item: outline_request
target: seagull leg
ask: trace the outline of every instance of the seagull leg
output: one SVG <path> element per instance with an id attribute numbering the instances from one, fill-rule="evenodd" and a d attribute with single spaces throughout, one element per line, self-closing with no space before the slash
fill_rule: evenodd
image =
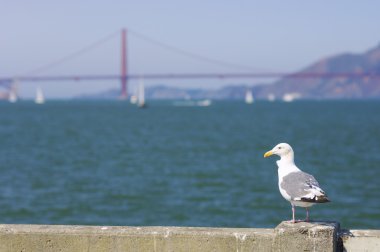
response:
<path id="1" fill-rule="evenodd" d="M 295 223 L 296 223 L 295 216 L 295 207 L 292 203 L 292 221 L 290 222 Z"/>

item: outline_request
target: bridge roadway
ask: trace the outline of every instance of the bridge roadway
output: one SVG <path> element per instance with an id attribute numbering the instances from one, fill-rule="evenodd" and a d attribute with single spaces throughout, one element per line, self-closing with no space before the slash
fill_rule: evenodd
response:
<path id="1" fill-rule="evenodd" d="M 0 83 L 8 83 L 14 81 L 14 80 L 31 82 L 42 81 L 70 81 L 93 80 L 120 80 L 124 78 L 128 80 L 141 78 L 148 79 L 223 79 L 246 78 L 321 78 L 319 79 L 333 78 L 368 79 L 380 79 L 380 73 L 362 72 L 319 72 L 282 73 L 268 72 L 266 73 L 174 73 L 152 74 L 146 74 L 142 75 L 132 74 L 125 77 L 118 75 L 112 75 L 108 74 L 100 75 L 69 75 L 47 76 L 25 76 L 0 78 Z"/>

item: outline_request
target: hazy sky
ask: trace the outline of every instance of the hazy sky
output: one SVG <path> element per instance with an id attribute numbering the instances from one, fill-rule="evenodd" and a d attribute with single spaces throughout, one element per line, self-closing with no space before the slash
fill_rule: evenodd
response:
<path id="1" fill-rule="evenodd" d="M 249 72 L 247 69 L 229 67 L 207 63 L 179 54 L 143 40 L 131 32 L 137 32 L 168 45 L 212 59 L 249 67 L 254 71 L 296 71 L 321 58 L 344 52 L 360 53 L 379 44 L 380 1 L 252 1 L 176 1 L 172 0 L 144 1 L 115 0 L 111 1 L 82 1 L 76 0 L 54 1 L 40 0 L 26 1 L 12 0 L 6 1 L 0 0 L 0 77 L 6 77 L 22 75 L 67 56 L 109 35 L 116 34 L 104 44 L 56 67 L 38 74 L 43 75 L 96 74 L 119 74 L 120 65 L 120 38 L 118 33 L 124 26 L 131 31 L 128 35 L 128 61 L 130 73 L 179 73 L 202 72 Z M 89 93 L 119 87 L 118 81 L 106 81 L 88 82 L 76 82 L 20 83 L 20 95 L 24 97 L 33 97 L 37 84 L 42 87 L 47 98 L 67 97 L 81 93 Z M 207 80 L 155 81 L 151 80 L 146 85 L 165 83 L 186 87 L 208 87 L 212 88 L 235 83 L 253 84 L 260 80 Z"/>

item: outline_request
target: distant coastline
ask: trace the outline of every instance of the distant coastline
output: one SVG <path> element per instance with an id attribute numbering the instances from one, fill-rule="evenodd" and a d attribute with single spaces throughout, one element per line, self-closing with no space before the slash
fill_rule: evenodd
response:
<path id="1" fill-rule="evenodd" d="M 299 75 L 307 73 L 325 73 L 329 74 L 344 73 L 359 74 L 357 78 L 343 75 L 329 78 L 293 78 L 285 77 L 269 84 L 260 84 L 254 85 L 246 84 L 230 85 L 217 89 L 191 89 L 172 87 L 165 85 L 150 86 L 146 88 L 146 99 L 197 99 L 234 100 L 243 99 L 247 90 L 251 90 L 255 99 L 268 100 L 285 100 L 303 99 L 312 100 L 335 99 L 380 99 L 380 43 L 379 45 L 360 54 L 345 53 L 322 59 L 295 73 Z M 119 95 L 119 89 L 113 89 L 94 94 L 85 94 L 74 97 L 77 99 L 116 99 Z M 370 74 L 372 77 L 359 77 L 362 73 Z"/>

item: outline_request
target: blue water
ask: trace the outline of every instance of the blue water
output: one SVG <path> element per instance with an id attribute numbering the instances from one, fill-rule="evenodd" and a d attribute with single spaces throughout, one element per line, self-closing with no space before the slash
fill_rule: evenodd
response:
<path id="1" fill-rule="evenodd" d="M 104 102 L 54 101 L 41 105 L 25 102 L 14 104 L 0 103 L 0 223 L 120 225 L 158 225 L 236 227 L 275 227 L 278 223 L 291 217 L 290 204 L 282 198 L 277 187 L 276 157 L 264 159 L 262 154 L 280 142 L 288 142 L 294 147 L 297 166 L 314 175 L 333 202 L 311 208 L 311 219 L 340 221 L 345 228 L 380 228 L 380 101 L 317 101 L 285 103 L 257 102 L 250 106 L 237 102 L 215 102 L 211 107 L 174 107 L 171 102 L 152 102 L 148 109 L 142 110 L 123 102 Z M 296 217 L 305 218 L 304 209 L 298 208 Z"/>

